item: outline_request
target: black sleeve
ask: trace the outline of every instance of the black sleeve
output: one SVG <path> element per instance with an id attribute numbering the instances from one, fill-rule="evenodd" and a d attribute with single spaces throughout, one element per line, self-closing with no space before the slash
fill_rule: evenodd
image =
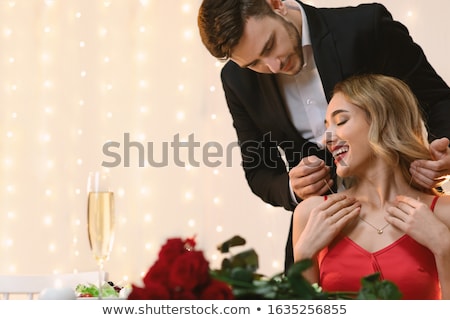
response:
<path id="1" fill-rule="evenodd" d="M 242 164 L 248 184 L 254 194 L 261 198 L 265 202 L 275 206 L 282 206 L 287 210 L 292 211 L 295 207 L 290 195 L 288 180 L 289 180 L 285 165 L 278 153 L 277 144 L 271 136 L 270 132 L 264 132 L 255 122 L 250 115 L 248 108 L 258 108 L 258 104 L 262 103 L 258 99 L 258 95 L 246 94 L 252 92 L 258 92 L 260 89 L 256 78 L 251 71 L 243 69 L 238 70 L 239 67 L 230 62 L 222 71 L 221 77 L 227 104 L 233 120 L 233 125 L 236 131 L 241 152 L 242 160 Z"/>

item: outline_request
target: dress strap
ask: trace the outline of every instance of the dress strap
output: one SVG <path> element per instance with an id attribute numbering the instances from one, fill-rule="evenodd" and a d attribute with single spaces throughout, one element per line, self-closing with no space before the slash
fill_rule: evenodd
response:
<path id="1" fill-rule="evenodd" d="M 435 212 L 434 211 L 435 205 L 437 201 L 440 196 L 438 195 L 436 195 L 433 199 L 431 204 L 430 207 L 431 211 Z"/>

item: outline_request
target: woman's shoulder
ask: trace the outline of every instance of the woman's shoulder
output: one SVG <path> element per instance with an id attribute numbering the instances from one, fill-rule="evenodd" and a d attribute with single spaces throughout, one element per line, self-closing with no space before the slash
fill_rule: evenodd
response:
<path id="1" fill-rule="evenodd" d="M 322 202 L 326 200 L 325 199 L 324 196 L 312 196 L 308 198 L 301 201 L 296 207 L 294 211 L 294 220 L 307 220 L 309 217 L 310 212 Z"/>
<path id="2" fill-rule="evenodd" d="M 449 226 L 450 226 L 450 195 L 442 195 L 437 198 L 434 206 L 434 210 L 433 210 L 436 216 Z"/>
<path id="3" fill-rule="evenodd" d="M 433 202 L 434 202 L 435 209 L 439 210 L 443 209 L 447 209 L 448 211 L 450 204 L 450 195 L 444 194 L 443 195 L 435 196 L 432 201 Z"/>
<path id="4" fill-rule="evenodd" d="M 312 196 L 308 198 L 304 200 L 303 200 L 297 205 L 296 210 L 299 209 L 310 208 L 308 207 L 314 206 L 326 200 L 329 196 Z"/>
<path id="5" fill-rule="evenodd" d="M 301 214 L 303 215 L 305 214 L 309 216 L 309 213 L 320 204 L 327 200 L 337 196 L 339 194 L 330 194 L 332 195 L 314 196 L 310 197 L 304 200 L 298 204 L 295 210 L 296 212 L 300 212 L 297 214 Z M 338 193 L 341 194 L 343 193 Z"/>

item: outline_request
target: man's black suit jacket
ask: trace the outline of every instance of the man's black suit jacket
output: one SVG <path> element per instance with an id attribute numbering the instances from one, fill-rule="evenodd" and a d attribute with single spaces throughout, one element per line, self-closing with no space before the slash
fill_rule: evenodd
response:
<path id="1" fill-rule="evenodd" d="M 423 110 L 431 141 L 444 136 L 450 138 L 450 89 L 429 63 L 422 49 L 414 42 L 405 26 L 393 20 L 391 15 L 382 4 L 364 4 L 354 7 L 330 8 L 317 8 L 300 3 L 305 11 L 309 27 L 314 56 L 327 100 L 330 100 L 333 88 L 336 83 L 354 74 L 377 73 L 398 77 L 406 82 L 416 95 Z M 291 212 L 295 207 L 290 195 L 286 168 L 278 153 L 277 146 L 283 148 L 290 168 L 296 166 L 303 157 L 315 154 L 326 160 L 329 166 L 333 166 L 331 157 L 327 151 L 318 149 L 316 145 L 302 138 L 290 120 L 274 75 L 257 73 L 250 70 L 241 68 L 230 60 L 222 69 L 221 77 L 226 99 L 240 145 L 245 175 L 251 190 L 264 201 L 275 206 L 282 206 Z M 286 269 L 292 262 L 292 241 L 290 233 L 286 245 Z"/>

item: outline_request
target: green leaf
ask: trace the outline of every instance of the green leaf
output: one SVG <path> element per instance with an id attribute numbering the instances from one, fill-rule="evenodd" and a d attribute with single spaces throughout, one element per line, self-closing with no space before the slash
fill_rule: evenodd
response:
<path id="1" fill-rule="evenodd" d="M 98 295 L 98 288 L 96 285 L 92 284 L 85 285 L 83 284 L 78 284 L 75 289 L 76 293 L 81 294 L 88 294 L 92 296 L 93 297 L 97 297 Z"/>
<path id="2" fill-rule="evenodd" d="M 259 265 L 258 255 L 254 249 L 249 249 L 247 250 L 242 252 L 234 255 L 228 259 L 230 264 L 231 269 L 232 268 L 241 267 L 250 270 L 255 271 L 258 269 Z"/>
<path id="3" fill-rule="evenodd" d="M 231 278 L 242 282 L 252 283 L 253 279 L 253 273 L 251 270 L 241 267 L 236 267 L 231 270 Z"/>
<path id="4" fill-rule="evenodd" d="M 309 258 L 298 262 L 294 263 L 288 271 L 287 277 L 293 291 L 299 299 L 313 299 L 317 297 L 318 293 L 309 281 L 308 281 L 302 276 L 302 272 L 306 270 L 312 266 L 312 262 Z"/>
<path id="5" fill-rule="evenodd" d="M 296 276 L 300 274 L 304 271 L 311 267 L 312 267 L 312 260 L 310 259 L 305 259 L 294 263 L 289 269 L 288 272 L 288 277 L 291 276 Z"/>
<path id="6" fill-rule="evenodd" d="M 78 284 L 76 287 L 75 292 L 78 294 L 89 294 L 93 297 L 98 297 L 99 291 L 97 285 L 88 283 L 90 284 Z M 116 290 L 112 286 L 107 283 L 104 283 L 101 289 L 103 298 L 104 297 L 118 297 L 119 295 Z"/>
<path id="7" fill-rule="evenodd" d="M 244 245 L 246 244 L 246 240 L 243 238 L 237 235 L 234 236 L 216 247 L 222 253 L 227 253 L 229 252 L 229 248 L 236 246 Z"/>
<path id="8" fill-rule="evenodd" d="M 361 290 L 358 292 L 357 299 L 362 300 L 396 300 L 401 299 L 402 295 L 397 286 L 393 283 L 389 281 L 385 280 L 380 280 L 380 273 L 375 273 L 361 279 Z"/>

